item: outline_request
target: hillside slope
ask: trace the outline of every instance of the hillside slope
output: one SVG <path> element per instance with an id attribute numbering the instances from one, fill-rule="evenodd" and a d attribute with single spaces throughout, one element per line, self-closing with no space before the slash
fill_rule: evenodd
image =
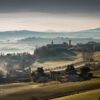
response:
<path id="1" fill-rule="evenodd" d="M 100 100 L 100 89 L 95 89 L 97 90 L 93 90 L 81 93 L 77 94 L 64 97 L 56 99 L 53 100 Z"/>

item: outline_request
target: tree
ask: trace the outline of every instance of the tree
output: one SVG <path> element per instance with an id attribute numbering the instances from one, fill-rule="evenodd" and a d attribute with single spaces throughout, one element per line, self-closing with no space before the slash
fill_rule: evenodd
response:
<path id="1" fill-rule="evenodd" d="M 37 71 L 38 75 L 43 76 L 44 76 L 44 70 L 41 66 L 41 68 L 38 68 Z"/>
<path id="2" fill-rule="evenodd" d="M 88 80 L 92 78 L 93 74 L 89 72 L 91 71 L 89 67 L 85 66 L 81 68 L 81 70 L 80 77 L 84 80 Z"/>
<path id="3" fill-rule="evenodd" d="M 2 78 L 4 73 L 2 72 L 4 71 L 0 70 L 0 77 Z"/>
<path id="4" fill-rule="evenodd" d="M 77 74 L 77 72 L 73 64 L 69 65 L 68 64 L 66 71 L 68 74 Z"/>

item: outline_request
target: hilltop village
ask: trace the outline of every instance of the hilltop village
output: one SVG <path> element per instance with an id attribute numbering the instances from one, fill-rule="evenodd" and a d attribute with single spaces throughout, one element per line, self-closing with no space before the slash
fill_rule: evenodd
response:
<path id="1" fill-rule="evenodd" d="M 52 44 L 48 44 L 39 48 L 36 48 L 34 55 L 32 55 L 27 53 L 19 54 L 9 54 L 5 55 L 1 54 L 0 59 L 3 61 L 5 58 L 7 62 L 8 63 L 4 64 L 3 68 L 5 68 L 5 71 L 1 69 L 0 70 L 0 81 L 1 85 L 3 83 L 23 82 L 31 82 L 29 81 L 38 82 L 46 82 L 53 81 L 68 82 L 72 81 L 73 82 L 85 80 L 88 80 L 94 77 L 92 71 L 100 69 L 100 62 L 94 60 L 94 56 L 93 56 L 95 52 L 100 52 L 100 43 L 93 42 L 89 42 L 85 44 L 81 44 L 73 45 L 72 44 L 70 39 L 68 43 L 65 42 L 61 44 L 54 44 L 53 40 L 51 43 Z M 55 60 L 52 58 L 59 58 L 69 60 L 74 60 L 77 53 L 75 52 L 81 52 L 83 61 L 84 65 L 78 68 L 74 67 L 77 65 L 73 64 L 63 66 L 59 66 L 61 67 L 54 69 L 56 70 L 51 69 L 47 69 L 47 70 L 42 67 L 44 66 L 38 67 L 37 65 L 37 70 L 31 70 L 31 67 L 35 60 L 43 58 L 49 58 Z"/>
<path id="2" fill-rule="evenodd" d="M 65 59 L 63 58 L 67 59 L 65 58 L 70 58 L 71 59 L 72 57 L 72 60 L 75 55 L 76 57 L 76 55 L 73 51 L 72 53 L 71 46 L 71 40 L 69 40 L 69 43 L 63 42 L 65 43 L 59 44 L 54 44 L 53 40 L 51 43 L 52 44 L 47 44 L 47 45 L 36 49 L 34 53 L 35 57 L 38 58 L 46 58 L 44 57 L 49 58 L 50 56 L 53 60 L 54 57 L 59 58 Z"/>
<path id="3" fill-rule="evenodd" d="M 85 44 L 77 43 L 79 44 L 73 45 L 71 40 L 70 39 L 68 43 L 65 42 L 61 44 L 54 44 L 53 40 L 51 43 L 52 44 L 48 44 L 45 46 L 43 46 L 39 48 L 36 48 L 35 53 L 34 51 L 34 56 L 37 58 L 45 58 L 46 56 L 46 59 L 50 57 L 52 58 L 50 59 L 56 58 L 54 57 L 64 59 L 71 60 L 75 59 L 76 53 L 74 52 L 81 52 L 83 56 L 82 55 L 83 59 L 84 60 L 88 61 L 92 60 L 91 61 L 93 60 L 93 56 L 94 52 L 100 52 L 100 43 L 98 43 L 91 41 Z"/>

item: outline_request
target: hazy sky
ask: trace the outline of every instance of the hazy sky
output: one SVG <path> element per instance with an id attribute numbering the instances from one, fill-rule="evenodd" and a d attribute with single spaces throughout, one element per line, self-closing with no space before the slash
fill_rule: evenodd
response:
<path id="1" fill-rule="evenodd" d="M 91 28 L 95 28 L 100 27 L 100 0 L 0 0 L 0 31 L 4 31 L 21 30 L 25 30 L 42 31 L 77 31 Z"/>

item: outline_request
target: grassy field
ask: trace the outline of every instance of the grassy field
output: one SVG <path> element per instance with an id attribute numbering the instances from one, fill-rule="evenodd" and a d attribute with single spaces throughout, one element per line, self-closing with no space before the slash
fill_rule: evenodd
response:
<path id="1" fill-rule="evenodd" d="M 100 77 L 100 70 L 94 70 L 96 71 L 92 71 L 94 76 L 99 77 Z"/>
<path id="2" fill-rule="evenodd" d="M 39 66 L 41 67 L 41 66 L 45 69 L 53 69 L 58 67 L 61 66 L 72 64 L 80 62 L 82 62 L 83 58 L 82 60 L 82 54 L 81 53 L 77 53 L 76 59 L 72 60 L 67 60 L 69 59 L 63 60 L 57 60 L 47 61 L 40 63 L 42 62 L 37 62 L 37 61 L 32 65 L 35 66 L 31 69 L 36 70 L 38 65 Z"/>
<path id="3" fill-rule="evenodd" d="M 100 78 L 96 78 L 91 80 L 79 82 L 71 82 L 63 83 L 57 82 L 41 83 L 42 84 L 36 83 L 38 84 L 34 83 L 19 83 L 3 85 L 0 85 L 0 100 L 33 100 L 32 97 L 37 97 L 38 99 L 39 100 L 47 100 L 51 99 L 56 100 L 89 100 L 87 99 L 96 100 L 100 100 L 99 98 L 100 96 L 99 97 L 100 91 Z M 94 75 L 95 76 L 100 77 L 100 70 L 95 70 L 97 71 L 93 71 Z M 98 61 L 100 57 L 100 55 L 96 53 L 97 55 L 95 56 Z M 59 66 L 59 63 L 64 64 L 64 62 L 60 63 L 62 62 L 56 62 L 55 65 L 58 64 Z M 73 61 L 76 63 L 77 61 Z M 69 62 L 64 61 L 67 63 Z M 79 60 L 81 58 L 77 59 Z M 53 99 L 56 98 L 58 99 Z M 51 62 L 50 63 L 51 65 Z M 53 68 L 53 65 L 52 66 Z"/>
<path id="4" fill-rule="evenodd" d="M 96 61 L 100 61 L 100 52 L 96 52 L 95 54 L 94 52 L 94 58 Z"/>
<path id="5" fill-rule="evenodd" d="M 81 93 L 68 96 L 60 98 L 54 99 L 52 100 L 100 100 L 100 89 L 95 89 L 97 90 L 93 90 Z"/>
<path id="6" fill-rule="evenodd" d="M 68 95 L 70 95 L 86 91 L 96 89 L 100 89 L 100 79 L 95 79 L 91 80 L 82 82 L 77 82 L 61 83 L 54 82 L 42 84 L 26 83 L 17 84 L 11 85 L 0 86 L 0 100 L 33 100 L 31 99 L 32 97 L 33 96 L 40 98 L 38 99 L 40 100 L 51 99 L 60 97 Z"/>
<path id="7" fill-rule="evenodd" d="M 96 89 L 93 89 L 85 91 L 79 92 L 80 93 L 76 93 L 72 95 L 67 96 L 69 95 L 63 97 L 52 99 L 53 100 L 100 100 L 100 88 Z M 100 70 L 95 70 L 94 72 L 93 70 L 93 75 L 99 77 L 100 77 Z M 97 80 L 94 80 L 95 84 Z M 99 79 L 100 81 L 100 78 Z"/>
<path id="8" fill-rule="evenodd" d="M 40 63 L 42 62 L 37 62 L 37 61 L 32 65 L 35 67 L 32 67 L 32 70 L 36 70 L 38 65 L 38 68 L 40 66 L 41 68 L 41 66 L 45 69 L 52 69 L 50 70 L 54 69 L 53 70 L 56 68 L 60 68 L 59 67 L 71 64 L 75 64 L 76 69 L 77 68 L 84 65 L 85 64 L 81 62 L 83 62 L 82 53 L 80 52 L 76 52 L 77 55 L 75 59 L 73 60 L 66 60 L 68 59 L 64 60 L 59 60 L 47 61 Z M 94 55 L 94 60 L 98 62 L 100 62 L 100 52 L 95 52 Z M 79 65 L 76 65 L 77 64 Z"/>

